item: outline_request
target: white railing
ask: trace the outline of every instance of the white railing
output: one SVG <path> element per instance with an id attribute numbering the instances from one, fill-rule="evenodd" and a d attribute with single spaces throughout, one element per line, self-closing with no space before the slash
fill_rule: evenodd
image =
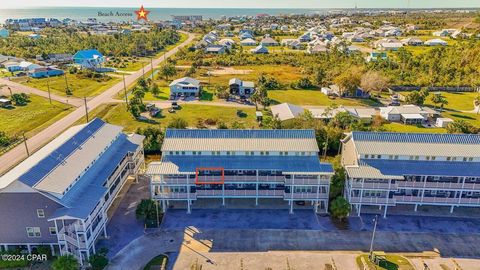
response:
<path id="1" fill-rule="evenodd" d="M 279 197 L 283 197 L 285 192 L 283 191 L 285 190 L 258 190 L 258 195 L 261 196 L 266 196 Z"/>
<path id="2" fill-rule="evenodd" d="M 155 184 L 159 183 L 164 184 L 175 184 L 186 185 L 187 183 L 192 184 L 196 183 L 195 182 L 195 179 L 191 178 L 187 180 L 187 178 L 177 177 L 165 177 L 164 176 L 163 181 L 156 181 L 152 182 Z"/>
<path id="3" fill-rule="evenodd" d="M 361 203 L 380 204 L 395 204 L 395 198 L 388 198 L 388 199 L 384 197 L 352 197 L 354 196 L 350 197 L 350 203 Z"/>
<path id="4" fill-rule="evenodd" d="M 188 199 L 188 198 L 192 199 L 196 199 L 196 195 L 195 193 L 191 193 L 189 194 L 186 192 L 165 192 L 163 193 L 158 193 L 154 195 L 154 199 Z"/>
<path id="5" fill-rule="evenodd" d="M 445 182 L 430 182 L 408 181 L 400 181 L 398 182 L 397 183 L 399 188 L 404 188 L 408 187 L 413 188 L 423 188 L 423 187 L 427 188 L 448 189 L 455 189 L 476 190 L 480 190 L 480 184 L 476 183 L 467 183 L 461 184 L 463 183 Z"/>
<path id="6" fill-rule="evenodd" d="M 382 183 L 378 183 L 368 182 L 364 183 L 360 182 L 352 182 L 351 185 L 352 188 L 359 189 L 375 189 L 388 190 L 392 189 L 396 190 L 397 189 L 397 185 L 396 184 Z"/>
<path id="7" fill-rule="evenodd" d="M 323 179 L 319 181 L 318 179 L 310 179 L 308 178 L 300 179 L 294 178 L 296 179 L 286 179 L 285 184 L 288 185 L 329 185 L 331 181 Z"/>
<path id="8" fill-rule="evenodd" d="M 435 197 L 431 197 L 411 196 L 393 196 L 396 200 L 396 202 L 402 202 L 407 203 L 405 202 L 422 203 L 444 204 L 454 205 L 456 204 L 473 205 L 479 205 L 480 203 L 480 198 L 457 198 Z"/>
<path id="9" fill-rule="evenodd" d="M 294 192 L 293 194 L 291 193 L 285 193 L 284 199 L 316 199 L 317 197 L 317 193 L 315 192 Z M 328 195 L 324 193 L 318 193 L 318 198 L 323 199 L 328 198 Z"/>

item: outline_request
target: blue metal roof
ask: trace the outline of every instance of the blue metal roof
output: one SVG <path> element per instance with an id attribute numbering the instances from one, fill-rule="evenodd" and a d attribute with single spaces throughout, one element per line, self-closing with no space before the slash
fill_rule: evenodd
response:
<path id="1" fill-rule="evenodd" d="M 285 129 L 267 130 L 256 129 L 246 130 L 213 129 L 167 129 L 165 136 L 165 138 L 254 138 L 277 139 L 285 138 L 290 139 L 308 139 L 315 138 L 315 134 L 314 130 L 295 130 L 293 129 L 289 130 Z"/>
<path id="2" fill-rule="evenodd" d="M 102 57 L 104 56 L 97 50 L 95 49 L 91 49 L 87 50 L 81 50 L 76 53 L 73 57 L 75 59 L 93 59 L 95 54 L 96 55 Z"/>
<path id="3" fill-rule="evenodd" d="M 480 177 L 480 162 L 469 162 L 447 161 L 426 161 L 404 160 L 393 160 L 371 159 L 362 159 L 361 162 L 377 169 L 384 175 L 396 175 L 400 176 L 409 175 L 419 175 L 442 176 L 476 177 Z"/>
<path id="4" fill-rule="evenodd" d="M 384 132 L 352 132 L 353 139 L 356 141 L 370 141 L 393 142 L 422 143 L 431 143 L 454 144 L 480 144 L 480 135 L 476 134 L 444 134 L 422 133 L 406 133 Z"/>
<path id="5" fill-rule="evenodd" d="M 56 167 L 60 164 L 69 156 L 91 136 L 106 123 L 100 119 L 96 118 L 84 127 L 72 137 L 30 169 L 26 173 L 19 177 L 19 180 L 28 185 L 33 186 L 41 180 L 47 175 Z"/>
<path id="6" fill-rule="evenodd" d="M 68 207 L 58 210 L 54 215 L 54 217 L 65 215 L 85 219 L 93 210 L 107 192 L 107 188 L 103 186 L 104 183 L 107 179 L 116 169 L 118 165 L 129 152 L 134 152 L 138 146 L 128 140 L 126 134 L 121 134 L 109 147 L 102 155 L 87 171 L 76 183 L 62 198 L 60 202 Z"/>
<path id="7" fill-rule="evenodd" d="M 314 172 L 323 173 L 333 173 L 333 168 L 331 164 L 327 163 L 321 163 L 317 156 L 194 156 L 168 155 L 162 158 L 162 162 L 170 162 L 176 165 L 180 172 L 195 172 L 197 167 L 221 167 L 227 170 L 275 170 L 287 172 L 301 172 L 310 173 Z"/>

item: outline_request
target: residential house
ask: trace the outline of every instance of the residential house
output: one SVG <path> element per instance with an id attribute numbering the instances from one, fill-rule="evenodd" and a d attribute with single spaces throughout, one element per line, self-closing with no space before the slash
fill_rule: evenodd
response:
<path id="1" fill-rule="evenodd" d="M 250 38 L 246 38 L 248 39 L 244 39 L 240 41 L 240 44 L 243 46 L 253 46 L 257 45 L 257 43 L 254 39 Z"/>
<path id="2" fill-rule="evenodd" d="M 227 48 L 225 46 L 221 45 L 216 45 L 210 44 L 212 45 L 208 45 L 205 49 L 205 52 L 211 54 L 222 54 L 226 53 Z"/>
<path id="3" fill-rule="evenodd" d="M 261 45 L 266 46 L 277 46 L 280 44 L 277 41 L 270 37 L 271 36 L 266 35 L 260 42 Z"/>
<path id="4" fill-rule="evenodd" d="M 71 127 L 23 161 L 0 178 L 0 226 L 0 244 L 4 249 L 13 250 L 23 248 L 30 253 L 37 247 L 44 246 L 50 249 L 52 253 L 57 256 L 71 254 L 85 267 L 88 263 L 88 259 L 96 253 L 95 244 L 100 237 L 108 237 L 107 228 L 108 217 L 107 212 L 112 211 L 112 205 L 130 175 L 136 176 L 144 163 L 143 150 L 143 136 L 123 134 L 122 127 L 109 124 L 97 118 L 86 124 Z"/>
<path id="5" fill-rule="evenodd" d="M 423 124 L 427 122 L 435 119 L 439 116 L 438 112 L 430 108 L 426 107 L 422 107 L 415 105 L 404 105 L 402 106 L 394 106 L 380 107 L 380 116 L 388 121 L 393 122 L 401 122 L 405 124 Z"/>
<path id="6" fill-rule="evenodd" d="M 320 44 L 314 44 L 316 45 L 308 46 L 307 51 L 307 53 L 311 54 L 324 53 L 328 52 L 328 49 L 326 45 Z"/>
<path id="7" fill-rule="evenodd" d="M 380 43 L 377 45 L 377 49 L 385 51 L 396 51 L 402 47 L 403 47 L 403 44 L 400 42 L 397 42 L 393 43 Z"/>
<path id="8" fill-rule="evenodd" d="M 188 130 L 167 129 L 162 146 L 162 157 L 160 161 L 150 163 L 145 174 L 150 177 L 151 198 L 161 203 L 163 209 L 167 209 L 167 203 L 177 208 L 186 208 L 187 213 L 191 213 L 196 201 L 218 200 L 224 206 L 228 200 L 254 200 L 256 206 L 264 199 L 275 200 L 278 205 L 284 205 L 289 208 L 289 213 L 294 213 L 294 206 L 298 201 L 307 202 L 305 207 L 312 207 L 316 213 L 327 213 L 330 181 L 333 171 L 331 164 L 320 162 L 318 157 L 319 151 L 314 130 L 250 130 L 192 129 Z"/>
<path id="9" fill-rule="evenodd" d="M 366 61 L 368 62 L 373 61 L 375 62 L 379 60 L 387 60 L 388 58 L 388 57 L 386 52 L 372 52 L 367 56 Z"/>
<path id="10" fill-rule="evenodd" d="M 368 132 L 351 132 L 342 142 L 342 164 L 346 171 L 347 177 L 344 196 L 354 208 L 358 215 L 362 212 L 376 212 L 381 208 L 385 218 L 389 208 L 402 206 L 403 211 L 417 211 L 419 207 L 430 206 L 429 212 L 436 210 L 431 207 L 449 207 L 451 213 L 456 208 L 465 208 L 469 212 L 471 208 L 480 206 L 480 150 L 480 135 L 472 134 L 444 134 L 410 133 Z"/>
<path id="11" fill-rule="evenodd" d="M 91 69 L 97 70 L 102 68 L 102 64 L 106 61 L 106 59 L 99 51 L 94 49 L 89 49 L 91 50 L 82 50 L 77 52 L 73 57 L 73 59 L 74 63 L 80 65 L 82 68 Z"/>
<path id="12" fill-rule="evenodd" d="M 249 50 L 253 53 L 256 54 L 267 54 L 269 53 L 268 48 L 260 44 L 260 46 L 259 44 L 256 48 Z"/>
<path id="13" fill-rule="evenodd" d="M 48 77 L 59 76 L 64 74 L 64 71 L 60 69 L 49 67 L 40 67 L 30 70 L 28 73 L 29 76 L 33 78 L 43 78 Z"/>
<path id="14" fill-rule="evenodd" d="M 411 38 L 406 38 L 401 40 L 402 44 L 406 46 L 419 46 L 423 45 L 423 41 L 421 39 L 413 37 L 409 37 Z"/>
<path id="15" fill-rule="evenodd" d="M 424 44 L 428 46 L 447 46 L 448 44 L 447 42 L 441 39 L 432 39 L 425 41 L 425 43 Z"/>
<path id="16" fill-rule="evenodd" d="M 298 39 L 282 39 L 281 41 L 281 45 L 284 46 L 294 49 L 300 49 L 302 45 Z"/>
<path id="17" fill-rule="evenodd" d="M 223 46 L 224 46 L 229 50 L 234 46 L 235 42 L 234 40 L 230 39 L 221 39 L 218 43 Z"/>
<path id="18" fill-rule="evenodd" d="M 253 34 L 249 33 L 250 32 L 246 32 L 241 34 L 240 35 L 240 40 L 249 39 L 254 39 L 254 38 Z"/>
<path id="19" fill-rule="evenodd" d="M 435 127 L 436 126 L 441 128 L 445 128 L 450 124 L 454 122 L 454 120 L 450 118 L 442 118 L 440 117 L 436 119 Z"/>
<path id="20" fill-rule="evenodd" d="M 201 89 L 200 83 L 201 82 L 193 78 L 187 77 L 182 77 L 184 78 L 177 79 L 171 82 L 169 86 L 170 88 L 170 96 L 173 98 L 181 96 L 186 96 L 184 97 L 193 96 L 199 97 Z"/>
<path id="21" fill-rule="evenodd" d="M 249 96 L 254 93 L 255 89 L 255 87 L 254 82 L 250 81 L 243 81 L 237 78 L 233 78 L 229 80 L 229 84 L 230 94 L 243 97 L 248 96 Z"/>
<path id="22" fill-rule="evenodd" d="M 304 113 L 305 109 L 299 106 L 288 103 L 283 103 L 275 105 L 269 107 L 271 111 L 273 116 L 278 118 L 280 121 L 284 121 L 292 119 L 303 113 Z"/>

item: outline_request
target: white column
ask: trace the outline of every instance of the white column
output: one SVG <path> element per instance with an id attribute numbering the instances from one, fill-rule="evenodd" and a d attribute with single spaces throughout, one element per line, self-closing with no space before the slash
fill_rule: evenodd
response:
<path id="1" fill-rule="evenodd" d="M 292 214 L 293 214 L 293 204 L 294 204 L 293 200 L 294 190 L 294 186 L 295 174 L 292 174 L 292 179 L 291 194 L 290 210 L 289 213 Z"/>
<path id="2" fill-rule="evenodd" d="M 258 206 L 258 202 L 259 190 L 259 177 L 258 170 L 256 170 L 256 196 L 255 205 Z"/>
<path id="3" fill-rule="evenodd" d="M 315 213 L 318 213 L 318 206 L 320 199 L 319 200 L 320 186 L 320 175 L 317 175 L 317 182 L 318 186 L 317 184 L 316 200 L 315 205 L 316 203 L 315 209 Z"/>
<path id="4" fill-rule="evenodd" d="M 225 186 L 226 185 L 222 184 L 222 205 L 225 206 Z"/>
<path id="5" fill-rule="evenodd" d="M 414 211 L 417 212 L 418 204 L 415 204 L 415 206 Z"/>
<path id="6" fill-rule="evenodd" d="M 53 244 L 50 244 L 51 254 L 54 255 L 55 255 L 55 252 Z"/>
<path id="7" fill-rule="evenodd" d="M 31 253 L 31 248 L 30 244 L 27 244 L 28 253 Z"/>
<path id="8" fill-rule="evenodd" d="M 187 174 L 187 187 L 186 185 L 187 193 L 187 213 L 189 214 L 191 213 L 190 200 L 190 189 L 189 178 L 189 174 Z"/>
<path id="9" fill-rule="evenodd" d="M 454 205 L 451 205 L 450 209 L 450 213 L 453 213 L 454 207 Z"/>
<path id="10" fill-rule="evenodd" d="M 388 207 L 388 205 L 386 205 L 384 209 L 383 219 L 384 218 L 386 218 L 387 211 Z"/>

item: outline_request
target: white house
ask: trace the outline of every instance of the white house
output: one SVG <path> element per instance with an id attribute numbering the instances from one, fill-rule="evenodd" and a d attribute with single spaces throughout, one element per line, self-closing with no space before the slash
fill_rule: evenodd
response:
<path id="1" fill-rule="evenodd" d="M 200 81 L 197 80 L 193 78 L 187 77 L 182 77 L 184 78 L 177 79 L 171 82 L 169 86 L 170 88 L 170 95 L 174 98 L 178 96 L 199 96 L 201 87 L 200 85 Z"/>
<path id="2" fill-rule="evenodd" d="M 447 42 L 441 39 L 430 39 L 432 40 L 427 40 L 424 44 L 428 46 L 447 46 L 448 44 Z"/>
<path id="3" fill-rule="evenodd" d="M 415 105 L 404 105 L 402 106 L 394 106 L 380 107 L 380 116 L 388 121 L 395 122 L 402 122 L 405 124 L 421 124 L 432 118 L 438 117 L 439 113 L 431 108 L 426 107 L 422 107 Z"/>
<path id="4" fill-rule="evenodd" d="M 243 46 L 253 46 L 257 45 L 257 43 L 254 39 L 250 38 L 246 38 L 246 39 L 240 41 L 240 44 Z"/>
<path id="5" fill-rule="evenodd" d="M 278 46 L 279 44 L 278 42 L 269 36 L 268 35 L 264 37 L 260 42 L 261 45 L 266 46 Z"/>
<path id="6" fill-rule="evenodd" d="M 256 54 L 267 54 L 269 53 L 268 48 L 262 45 L 258 45 L 256 48 L 249 50 L 253 53 Z"/>

